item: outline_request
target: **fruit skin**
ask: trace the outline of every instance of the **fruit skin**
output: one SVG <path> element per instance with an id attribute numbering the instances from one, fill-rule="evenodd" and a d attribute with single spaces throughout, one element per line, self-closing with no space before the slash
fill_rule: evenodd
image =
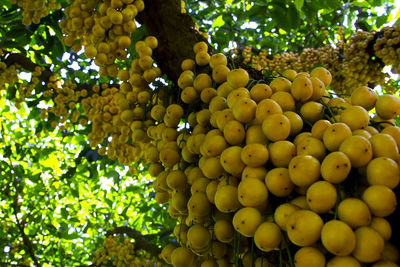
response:
<path id="1" fill-rule="evenodd" d="M 333 254 L 339 256 L 346 256 L 350 254 L 354 250 L 356 243 L 356 237 L 353 231 L 346 223 L 339 220 L 332 220 L 325 223 L 322 229 L 321 234 L 321 239 L 322 243 L 327 250 Z"/>
<path id="2" fill-rule="evenodd" d="M 259 225 L 254 235 L 254 241 L 257 247 L 261 250 L 267 252 L 273 250 L 273 249 L 278 247 L 281 241 L 282 236 L 281 231 L 278 225 L 272 222 L 263 222 L 263 223 Z"/>
<path id="3" fill-rule="evenodd" d="M 355 232 L 356 240 L 356 244 L 355 248 L 352 253 L 355 258 L 361 262 L 366 263 L 370 263 L 379 260 L 383 251 L 384 247 L 384 240 L 377 231 L 370 227 L 366 226 L 363 226 L 356 229 Z"/>
<path id="4" fill-rule="evenodd" d="M 301 248 L 295 253 L 294 258 L 294 263 L 296 267 L 325 267 L 325 264 L 326 260 L 324 255 L 321 251 L 314 247 L 310 247 L 306 246 L 308 247 L 303 247 Z"/>
<path id="5" fill-rule="evenodd" d="M 290 215 L 287 221 L 286 228 L 289 239 L 293 244 L 300 246 L 309 246 L 316 242 L 320 238 L 323 225 L 323 222 L 320 216 L 316 213 L 312 211 L 306 210 L 298 210 Z"/>

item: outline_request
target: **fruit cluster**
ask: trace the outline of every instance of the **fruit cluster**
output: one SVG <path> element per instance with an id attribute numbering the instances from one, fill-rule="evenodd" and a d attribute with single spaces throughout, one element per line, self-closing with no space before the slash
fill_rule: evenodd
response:
<path id="1" fill-rule="evenodd" d="M 54 0 L 10 0 L 10 4 L 16 4 L 23 9 L 22 14 L 22 22 L 25 26 L 29 26 L 31 23 L 38 24 L 40 23 L 40 19 L 47 16 L 51 10 L 57 10 L 61 8 L 61 4 Z"/>
<path id="2" fill-rule="evenodd" d="M 122 267 L 135 266 L 140 267 L 161 266 L 158 264 L 156 259 L 146 252 L 141 250 L 135 249 L 135 245 L 130 238 L 126 237 L 122 240 L 119 236 L 115 235 L 108 235 L 104 241 L 103 245 L 104 247 L 97 250 L 94 253 L 92 261 L 95 266 L 101 266 L 110 263 L 114 266 Z"/>
<path id="3" fill-rule="evenodd" d="M 135 18 L 144 8 L 144 4 L 143 0 L 123 0 L 125 1 L 109 0 L 102 1 L 99 4 L 94 0 L 85 1 L 81 0 L 74 0 L 72 4 L 65 9 L 65 18 L 60 22 L 60 26 L 64 35 L 63 41 L 67 46 L 71 46 L 74 52 L 81 50 L 83 44 L 86 57 L 90 58 L 94 58 L 94 63 L 100 67 L 99 74 L 102 76 L 116 77 L 119 69 L 115 63 L 116 60 L 123 60 L 127 58 L 128 53 L 127 49 L 131 44 L 131 35 L 136 29 Z"/>
<path id="4" fill-rule="evenodd" d="M 364 86 L 356 88 L 350 97 L 345 99 L 329 94 L 326 88 L 333 82 L 330 72 L 322 67 L 314 68 L 310 73 L 285 70 L 286 77 L 277 77 L 269 84 L 252 80 L 245 69 L 229 69 L 224 55 L 203 56 L 208 46 L 204 43 L 197 43 L 194 47 L 196 58 L 182 61 L 182 73 L 178 81 L 183 102 L 199 108 L 185 114 L 185 105 L 171 104 L 164 108 L 158 104 L 150 113 L 158 125 L 149 127 L 150 136 L 153 140 L 146 153 L 152 175 L 158 178 L 153 182 L 158 203 L 169 203 L 168 212 L 179 221 L 174 230 L 179 245 L 170 244 L 163 249 L 161 256 L 167 263 L 176 266 L 227 266 L 240 260 L 244 266 L 252 266 L 252 261 L 265 267 L 274 262 L 268 255 L 277 252 L 288 261 L 300 266 L 358 266 L 364 263 L 371 263 L 375 266 L 395 264 L 399 259 L 399 252 L 390 242 L 392 226 L 386 217 L 395 211 L 397 204 L 394 190 L 400 181 L 399 166 L 400 128 L 392 125 L 391 121 L 400 113 L 400 99 L 390 94 L 378 97 L 371 88 Z M 204 66 L 208 60 L 210 72 L 196 73 L 197 66 Z"/>
<path id="5" fill-rule="evenodd" d="M 394 93 L 396 89 L 390 84 L 393 82 L 387 74 L 382 71 L 385 65 L 391 65 L 393 73 L 397 73 L 399 54 L 398 43 L 400 39 L 398 36 L 400 26 L 393 27 L 385 27 L 381 33 L 382 37 L 375 40 L 375 37 L 380 35 L 374 32 L 357 31 L 345 42 L 343 38 L 334 46 L 329 44 L 321 48 L 305 48 L 300 54 L 291 52 L 287 52 L 271 56 L 263 49 L 251 54 L 252 48 L 246 47 L 242 50 L 243 62 L 258 70 L 273 72 L 274 74 L 281 73 L 286 69 L 292 69 L 298 72 L 303 72 L 308 70 L 317 65 L 322 65 L 327 67 L 332 74 L 333 78 L 331 86 L 332 90 L 341 95 L 350 95 L 355 88 L 362 86 L 380 85 L 384 87 L 385 92 Z M 342 29 L 339 28 L 338 33 L 341 37 Z M 372 49 L 376 57 L 371 57 Z"/>

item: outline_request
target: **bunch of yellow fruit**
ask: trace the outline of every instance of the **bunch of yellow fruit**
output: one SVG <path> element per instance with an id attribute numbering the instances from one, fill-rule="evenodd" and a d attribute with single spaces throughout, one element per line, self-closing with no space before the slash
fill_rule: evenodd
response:
<path id="1" fill-rule="evenodd" d="M 172 266 L 227 266 L 240 259 L 244 266 L 269 266 L 267 254 L 277 250 L 296 266 L 361 266 L 364 262 L 376 266 L 397 266 L 400 251 L 391 243 L 392 224 L 385 218 L 396 210 L 397 203 L 394 191 L 400 180 L 399 168 L 400 128 L 394 125 L 394 118 L 400 114 L 400 98 L 390 94 L 378 96 L 370 87 L 360 86 L 346 99 L 331 95 L 326 89 L 332 82 L 331 72 L 322 67 L 315 67 L 310 73 L 287 70 L 269 84 L 252 80 L 245 69 L 227 67 L 227 59 L 223 54 L 207 55 L 207 44 L 200 42 L 194 46 L 195 58 L 182 61 L 182 73 L 178 81 L 183 105 L 154 106 L 150 114 L 159 123 L 149 129 L 156 144 L 146 152 L 152 174 L 158 178 L 153 182 L 158 203 L 169 203 L 168 212 L 179 221 L 174 230 L 179 246 L 171 244 L 162 249 L 161 257 Z M 196 67 L 210 65 L 210 72 L 198 73 Z"/>

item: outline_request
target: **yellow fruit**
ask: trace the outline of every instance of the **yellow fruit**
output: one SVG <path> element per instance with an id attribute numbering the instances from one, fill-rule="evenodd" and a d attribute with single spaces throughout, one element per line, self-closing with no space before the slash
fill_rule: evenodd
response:
<path id="1" fill-rule="evenodd" d="M 396 263 L 391 261 L 386 261 L 383 260 L 376 262 L 372 265 L 370 266 L 373 267 L 396 267 L 400 266 Z"/>
<path id="2" fill-rule="evenodd" d="M 248 207 L 255 207 L 259 206 L 268 200 L 268 190 L 266 186 L 263 181 L 258 180 L 260 179 L 252 178 L 248 178 L 241 181 L 238 186 L 238 197 L 239 201 L 243 206 Z"/>
<path id="3" fill-rule="evenodd" d="M 255 118 L 255 116 L 257 105 L 255 101 L 249 98 L 239 98 L 232 107 L 232 111 L 234 116 L 236 120 L 243 123 L 247 123 L 251 121 Z"/>
<path id="4" fill-rule="evenodd" d="M 189 213 L 197 217 L 204 217 L 209 215 L 211 210 L 211 204 L 208 200 L 206 194 L 202 192 L 198 192 L 200 193 L 195 193 L 190 197 L 188 201 L 187 206 Z"/>
<path id="5" fill-rule="evenodd" d="M 346 256 L 350 254 L 354 250 L 356 243 L 356 237 L 353 231 L 346 223 L 339 220 L 331 220 L 326 222 L 323 227 L 321 233 L 321 239 L 322 243 L 327 250 L 331 253 L 338 256 Z"/>
<path id="6" fill-rule="evenodd" d="M 172 244 L 169 244 L 163 248 L 160 254 L 162 259 L 169 264 L 171 264 L 171 255 L 172 251 L 176 249 L 176 245 Z"/>
<path id="7" fill-rule="evenodd" d="M 274 219 L 275 221 L 282 230 L 286 231 L 286 226 L 287 220 L 291 214 L 300 209 L 296 205 L 289 203 L 282 203 L 284 204 L 280 204 L 275 210 L 274 215 Z"/>
<path id="8" fill-rule="evenodd" d="M 396 160 L 399 153 L 399 151 L 396 142 L 392 136 L 388 134 L 380 133 L 372 136 L 369 140 L 371 143 L 374 157 L 387 157 Z"/>
<path id="9" fill-rule="evenodd" d="M 399 184 L 400 178 L 399 165 L 395 161 L 390 158 L 386 157 L 378 157 L 370 161 L 367 166 L 367 178 L 369 185 L 384 185 L 392 189 L 393 189 Z"/>
<path id="10" fill-rule="evenodd" d="M 195 102 L 198 98 L 199 97 L 198 93 L 193 87 L 189 86 L 185 88 L 184 88 L 181 93 L 181 98 L 184 103 L 189 104 Z"/>
<path id="11" fill-rule="evenodd" d="M 281 231 L 278 225 L 272 222 L 264 222 L 260 224 L 255 232 L 254 237 L 254 241 L 257 247 L 261 250 L 265 252 L 271 251 L 272 250 L 278 247 L 281 241 L 282 236 Z"/>
<path id="12" fill-rule="evenodd" d="M 261 224 L 262 220 L 261 214 L 256 208 L 248 207 L 244 207 L 246 208 L 242 208 L 236 212 L 233 218 L 232 222 L 235 229 L 241 234 L 246 237 L 253 237 L 259 225 Z"/>
<path id="13" fill-rule="evenodd" d="M 241 158 L 243 162 L 244 163 L 248 166 L 253 167 L 260 167 L 264 165 L 268 161 L 269 157 L 269 153 L 267 148 L 265 145 L 257 143 L 252 143 L 254 144 L 248 144 L 244 146 L 241 152 Z"/>
<path id="14" fill-rule="evenodd" d="M 321 99 L 324 95 L 326 86 L 325 85 L 319 78 L 315 77 L 310 77 L 310 79 L 312 83 L 313 89 L 313 93 L 310 99 L 312 101 L 316 101 Z"/>
<path id="15" fill-rule="evenodd" d="M 219 65 L 227 65 L 227 59 L 225 55 L 221 53 L 216 53 L 218 54 L 213 54 L 210 59 L 210 67 L 213 68 L 214 68 Z"/>
<path id="16" fill-rule="evenodd" d="M 351 130 L 354 130 L 364 128 L 368 126 L 369 120 L 369 116 L 367 110 L 360 106 L 348 106 L 341 114 L 340 120 L 349 126 Z"/>
<path id="17" fill-rule="evenodd" d="M 240 203 L 238 199 L 238 190 L 236 186 L 230 185 L 223 185 L 217 189 L 214 199 L 215 205 L 218 210 L 226 213 L 235 211 L 241 207 Z"/>
<path id="18" fill-rule="evenodd" d="M 218 84 L 225 82 L 227 79 L 227 74 L 229 73 L 230 69 L 225 65 L 219 64 L 213 68 L 212 75 L 213 80 Z"/>
<path id="19" fill-rule="evenodd" d="M 323 141 L 326 148 L 330 151 L 336 151 L 338 150 L 341 143 L 348 137 L 352 136 L 352 133 L 350 127 L 343 123 L 339 122 L 340 123 L 335 123 L 329 126 L 328 126 L 323 134 Z"/>
<path id="20" fill-rule="evenodd" d="M 386 134 L 388 134 L 392 136 L 396 142 L 399 150 L 400 150 L 400 127 L 396 126 L 389 126 L 382 129 L 381 133 Z"/>
<path id="21" fill-rule="evenodd" d="M 214 112 L 217 114 L 216 117 L 216 123 L 219 130 L 223 131 L 225 126 L 229 121 L 234 120 L 234 116 L 232 110 L 228 108 L 229 109 L 226 109 Z"/>
<path id="22" fill-rule="evenodd" d="M 326 68 L 322 67 L 317 67 L 313 69 L 310 74 L 311 77 L 316 77 L 322 81 L 325 85 L 326 87 L 329 86 L 332 80 L 332 76 L 331 74 Z"/>
<path id="23" fill-rule="evenodd" d="M 209 157 L 211 158 L 206 158 L 202 167 L 201 168 L 201 169 L 204 174 L 204 176 L 210 179 L 216 179 L 220 177 L 220 176 L 224 174 L 224 170 L 220 162 L 220 159 L 217 157 Z"/>
<path id="24" fill-rule="evenodd" d="M 274 114 L 282 114 L 283 112 L 281 107 L 275 100 L 269 99 L 263 99 L 263 100 L 259 102 L 256 109 L 256 113 L 255 115 L 256 121 L 260 123 L 261 124 L 264 119 L 268 116 Z"/>
<path id="25" fill-rule="evenodd" d="M 286 69 L 282 74 L 283 76 L 292 81 L 295 77 L 296 77 L 297 73 L 295 70 L 291 69 Z"/>
<path id="26" fill-rule="evenodd" d="M 361 167 L 366 166 L 371 159 L 373 155 L 372 146 L 369 140 L 364 137 L 360 136 L 350 136 L 345 139 L 340 145 L 339 150 L 340 151 L 347 155 L 351 162 L 351 166 L 357 168 Z"/>
<path id="27" fill-rule="evenodd" d="M 293 158 L 290 162 L 288 168 L 291 181 L 296 185 L 301 187 L 305 187 L 310 185 L 315 182 L 319 178 L 320 174 L 320 164 L 318 160 L 314 157 L 309 155 L 301 155 Z"/>
<path id="28" fill-rule="evenodd" d="M 311 123 L 311 124 L 322 118 L 323 112 L 324 107 L 323 106 L 321 103 L 313 101 L 309 101 L 302 105 L 300 109 L 300 114 L 302 115 L 303 119 Z"/>
<path id="29" fill-rule="evenodd" d="M 244 140 L 246 133 L 243 124 L 239 122 L 236 120 L 230 120 L 230 121 L 226 123 L 223 129 L 224 135 L 224 137 L 229 144 L 234 145 L 240 145 Z"/>
<path id="30" fill-rule="evenodd" d="M 326 181 L 317 181 L 309 186 L 306 193 L 306 197 L 308 205 L 310 209 L 318 213 L 325 213 L 332 209 L 336 205 L 337 195 L 336 188 L 330 183 Z"/>
<path id="31" fill-rule="evenodd" d="M 267 172 L 267 170 L 263 167 L 252 167 L 246 166 L 243 170 L 241 178 L 242 178 L 242 180 L 249 178 L 255 178 L 261 180 L 259 181 L 263 181 Z"/>
<path id="32" fill-rule="evenodd" d="M 267 139 L 264 134 L 263 134 L 261 125 L 255 125 L 248 126 L 245 136 L 245 143 L 248 144 L 257 143 L 261 144 L 265 144 L 267 143 Z"/>
<path id="33" fill-rule="evenodd" d="M 384 241 L 380 234 L 376 231 L 370 227 L 366 226 L 362 226 L 355 230 L 356 240 L 356 244 L 355 248 L 352 253 L 355 258 L 361 262 L 366 263 L 370 263 L 379 260 L 382 254 L 384 247 Z"/>
<path id="34" fill-rule="evenodd" d="M 300 115 L 292 111 L 285 111 L 283 114 L 289 119 L 291 127 L 290 132 L 290 136 L 295 136 L 302 130 L 303 126 L 303 121 Z"/>
<path id="35" fill-rule="evenodd" d="M 356 105 L 361 106 L 368 111 L 372 109 L 374 107 L 377 100 L 377 95 L 372 88 L 366 86 L 362 86 L 357 88 L 352 92 L 351 97 L 351 101 L 352 105 Z"/>
<path id="36" fill-rule="evenodd" d="M 281 91 L 290 92 L 291 84 L 292 84 L 291 81 L 284 77 L 278 77 L 271 81 L 271 82 L 269 85 L 272 90 L 272 92 L 276 92 Z"/>
<path id="37" fill-rule="evenodd" d="M 326 120 L 319 120 L 315 122 L 312 127 L 311 132 L 312 137 L 314 137 L 318 139 L 322 140 L 323 136 L 324 133 L 327 128 L 332 125 L 330 121 Z"/>
<path id="38" fill-rule="evenodd" d="M 323 225 L 323 222 L 320 216 L 316 213 L 312 211 L 306 210 L 297 210 L 290 215 L 287 221 L 286 226 L 287 233 L 290 241 L 294 244 L 298 246 L 309 246 L 316 242 L 320 238 Z"/>
<path id="39" fill-rule="evenodd" d="M 324 158 L 326 154 L 326 150 L 324 145 L 322 141 L 319 139 L 312 137 L 307 137 L 298 142 L 297 147 L 297 155 L 310 155 L 316 158 L 321 162 Z"/>
<path id="40" fill-rule="evenodd" d="M 199 224 L 195 224 L 189 228 L 187 232 L 187 246 L 195 250 L 200 250 L 209 247 L 211 239 L 211 236 L 208 230 L 203 226 Z"/>
<path id="41" fill-rule="evenodd" d="M 291 142 L 286 140 L 282 140 L 282 141 L 273 142 L 268 145 L 269 154 L 271 163 L 276 167 L 288 167 L 290 160 L 297 155 L 296 146 Z"/>
<path id="42" fill-rule="evenodd" d="M 375 109 L 378 116 L 383 119 L 386 120 L 395 118 L 396 116 L 400 114 L 400 99 L 397 97 L 393 95 L 381 95 L 377 100 L 375 105 Z"/>
<path id="43" fill-rule="evenodd" d="M 347 223 L 350 227 L 355 228 L 362 226 L 366 226 L 370 224 L 371 220 L 371 214 L 369 209 L 366 203 L 360 199 L 354 198 L 346 198 L 339 203 L 338 208 L 338 217 L 343 221 Z"/>
<path id="44" fill-rule="evenodd" d="M 400 258 L 400 256 L 398 248 L 393 244 L 389 242 L 386 242 L 385 245 L 382 255 L 382 260 L 386 260 L 396 262 L 398 262 Z"/>
<path id="45" fill-rule="evenodd" d="M 292 96 L 289 92 L 279 91 L 274 93 L 273 93 L 270 98 L 275 101 L 281 106 L 283 112 L 284 111 L 294 111 L 295 109 L 295 102 Z"/>
<path id="46" fill-rule="evenodd" d="M 234 236 L 234 230 L 233 226 L 231 222 L 226 220 L 217 220 L 214 225 L 214 234 L 217 240 L 224 243 L 229 243 L 233 240 Z"/>
<path id="47" fill-rule="evenodd" d="M 391 238 L 392 234 L 392 229 L 390 223 L 385 218 L 377 217 L 373 217 L 371 222 L 369 226 L 378 232 L 382 237 L 385 241 L 387 241 Z"/>
<path id="48" fill-rule="evenodd" d="M 207 51 L 201 51 L 197 53 L 196 53 L 195 57 L 195 61 L 197 65 L 202 66 L 204 66 L 208 64 L 210 59 L 210 56 Z"/>
<path id="49" fill-rule="evenodd" d="M 228 107 L 233 108 L 236 102 L 237 101 L 243 98 L 250 98 L 250 93 L 245 87 L 241 87 L 233 90 L 228 94 L 227 99 L 227 103 Z"/>
<path id="50" fill-rule="evenodd" d="M 265 99 L 269 98 L 272 94 L 272 90 L 268 85 L 263 83 L 261 83 L 254 85 L 250 90 L 250 95 L 253 100 L 257 103 L 258 103 L 264 99 Z"/>
<path id="51" fill-rule="evenodd" d="M 206 51 L 208 50 L 208 46 L 206 42 L 202 41 L 201 42 L 197 42 L 193 47 L 193 50 L 196 54 L 202 51 Z"/>
<path id="52" fill-rule="evenodd" d="M 171 254 L 171 262 L 174 267 L 188 267 L 193 265 L 195 258 L 195 254 L 189 249 L 185 247 L 177 247 L 179 248 L 174 249 Z"/>
<path id="53" fill-rule="evenodd" d="M 388 187 L 383 185 L 372 185 L 367 188 L 362 195 L 363 201 L 367 204 L 371 211 L 372 215 L 379 217 L 384 217 L 389 215 L 395 211 L 397 204 L 396 196 L 394 192 Z"/>
<path id="54" fill-rule="evenodd" d="M 342 256 L 338 256 L 331 258 L 327 263 L 326 267 L 344 267 L 342 266 L 351 267 L 361 267 L 361 265 L 354 257 L 350 256 L 346 256 L 340 257 Z"/>
<path id="55" fill-rule="evenodd" d="M 181 64 L 181 67 L 183 71 L 189 70 L 193 70 L 194 69 L 195 61 L 191 59 L 184 59 Z"/>
<path id="56" fill-rule="evenodd" d="M 294 263 L 296 267 L 325 267 L 325 264 L 326 260 L 324 255 L 321 251 L 314 247 L 302 247 L 295 253 L 294 258 Z"/>
<path id="57" fill-rule="evenodd" d="M 274 141 L 284 140 L 289 136 L 290 132 L 290 122 L 288 118 L 284 115 L 282 114 L 274 114 L 267 116 L 262 122 L 262 129 L 265 136 L 270 140 L 276 142 Z"/>
<path id="58" fill-rule="evenodd" d="M 335 151 L 328 154 L 323 160 L 321 164 L 321 176 L 327 181 L 334 184 L 339 183 L 345 180 L 350 172 L 351 168 L 351 164 L 350 160 L 345 153 L 339 151 Z"/>
<path id="59" fill-rule="evenodd" d="M 271 170 L 266 173 L 265 178 L 265 183 L 269 191 L 269 192 L 278 197 L 284 197 L 290 195 L 290 194 L 294 188 L 294 185 L 290 179 L 288 169 L 286 168 L 275 168 Z"/>
<path id="60" fill-rule="evenodd" d="M 227 75 L 227 81 L 230 86 L 235 89 L 241 87 L 246 87 L 246 84 L 247 86 L 249 80 L 249 76 L 246 70 L 240 68 L 238 69 L 234 69 L 230 71 Z"/>
<path id="61" fill-rule="evenodd" d="M 213 88 L 209 87 L 210 88 L 205 88 L 201 91 L 200 95 L 200 99 L 205 103 L 209 103 L 213 97 L 217 95 L 217 91 Z"/>
<path id="62" fill-rule="evenodd" d="M 310 99 L 313 93 L 313 89 L 311 80 L 308 77 L 304 76 L 297 76 L 293 81 L 291 86 L 290 91 L 294 99 L 301 102 L 304 102 Z"/>

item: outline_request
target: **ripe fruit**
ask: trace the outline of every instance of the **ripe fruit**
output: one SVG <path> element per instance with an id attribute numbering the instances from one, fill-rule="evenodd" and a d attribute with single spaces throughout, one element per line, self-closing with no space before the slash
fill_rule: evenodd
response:
<path id="1" fill-rule="evenodd" d="M 363 226 L 356 229 L 355 232 L 356 240 L 356 244 L 355 248 L 352 253 L 355 258 L 361 262 L 366 263 L 370 263 L 379 260 L 383 251 L 384 247 L 384 241 L 380 234 L 372 228 L 367 226 Z"/>
<path id="2" fill-rule="evenodd" d="M 293 183 L 294 184 L 301 187 L 305 187 L 310 185 L 318 179 L 320 175 L 320 164 L 318 160 L 314 157 L 309 155 L 300 155 L 293 158 L 290 162 L 288 167 L 289 173 L 290 178 Z"/>
<path id="3" fill-rule="evenodd" d="M 246 70 L 240 68 L 238 69 L 234 69 L 230 71 L 227 75 L 227 81 L 230 86 L 235 89 L 241 87 L 246 87 L 246 84 L 247 86 L 249 80 L 249 76 Z"/>
<path id="4" fill-rule="evenodd" d="M 310 209 L 318 213 L 326 213 L 334 207 L 336 202 L 337 196 L 336 188 L 330 183 L 326 181 L 317 181 L 308 187 L 306 195 L 307 202 Z"/>
<path id="5" fill-rule="evenodd" d="M 294 263 L 296 267 L 325 267 L 325 264 L 326 260 L 324 255 L 321 251 L 314 247 L 310 247 L 306 246 L 308 247 L 302 247 L 295 253 L 294 258 Z"/>
<path id="6" fill-rule="evenodd" d="M 323 222 L 320 216 L 316 213 L 312 211 L 306 210 L 298 210 L 291 214 L 288 219 L 286 224 L 286 228 L 288 236 L 290 241 L 296 245 L 301 246 L 309 246 L 315 242 L 320 238 L 323 225 Z"/>
<path id="7" fill-rule="evenodd" d="M 379 217 L 384 217 L 389 215 L 394 212 L 397 205 L 396 195 L 394 193 L 390 188 L 384 185 L 372 185 L 367 188 L 362 195 L 363 201 L 367 204 L 371 211 L 372 215 Z"/>
<path id="8" fill-rule="evenodd" d="M 347 223 L 350 227 L 355 228 L 362 226 L 366 226 L 370 224 L 371 220 L 371 214 L 367 204 L 363 201 L 357 198 L 346 198 L 339 203 L 337 210 L 339 219 Z"/>
<path id="9" fill-rule="evenodd" d="M 281 237 L 282 237 L 281 231 L 278 225 L 272 222 L 263 222 L 263 223 L 259 225 L 254 235 L 254 241 L 257 247 L 261 250 L 267 252 L 273 250 L 273 249 L 278 247 L 281 241 Z"/>
<path id="10" fill-rule="evenodd" d="M 395 117 L 399 114 L 400 114 L 400 99 L 393 95 L 381 95 L 377 100 L 375 106 L 376 112 L 379 117 L 385 120 L 393 119 Z"/>
<path id="11" fill-rule="evenodd" d="M 243 206 L 248 207 L 256 207 L 261 205 L 268 200 L 268 192 L 267 188 L 263 182 L 256 178 L 248 178 L 241 181 L 238 186 L 238 197 L 239 201 Z"/>
<path id="12" fill-rule="evenodd" d="M 322 229 L 321 234 L 321 239 L 322 243 L 327 250 L 333 254 L 339 256 L 346 256 L 350 254 L 354 250 L 356 243 L 356 237 L 353 231 L 346 223 L 339 220 L 332 220 L 325 223 Z"/>
<path id="13" fill-rule="evenodd" d="M 244 236 L 249 237 L 253 237 L 258 227 L 261 223 L 262 222 L 262 218 L 260 213 L 256 208 L 248 207 L 244 207 L 246 208 L 242 208 L 236 212 L 233 218 L 232 222 L 234 227 L 238 232 Z"/>

